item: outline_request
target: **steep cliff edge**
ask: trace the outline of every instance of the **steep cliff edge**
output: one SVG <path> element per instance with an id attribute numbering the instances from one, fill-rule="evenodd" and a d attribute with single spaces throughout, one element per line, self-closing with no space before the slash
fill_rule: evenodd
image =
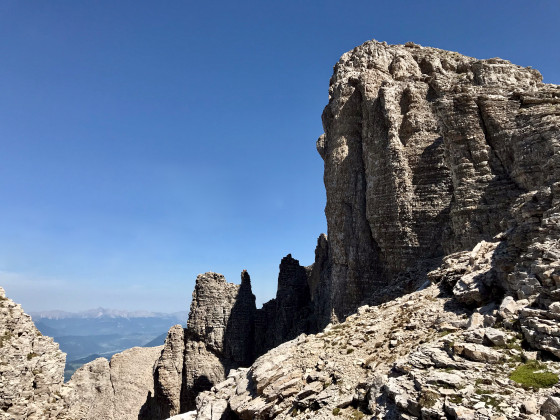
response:
<path id="1" fill-rule="evenodd" d="M 325 163 L 324 179 L 327 193 L 326 215 L 328 226 L 328 269 L 317 297 L 324 324 L 331 318 L 331 310 L 342 319 L 364 303 L 374 304 L 414 287 L 427 271 L 438 266 L 442 257 L 455 252 L 471 250 L 481 240 L 492 241 L 501 232 L 499 253 L 504 255 L 498 269 L 499 285 L 505 291 L 520 298 L 533 298 L 556 287 L 543 273 L 550 269 L 532 263 L 547 260 L 546 265 L 558 259 L 548 252 L 558 237 L 556 222 L 560 157 L 558 153 L 560 88 L 544 84 L 537 70 L 519 67 L 501 59 L 478 60 L 452 52 L 410 44 L 394 45 L 370 41 L 343 55 L 335 67 L 330 83 L 328 104 L 323 113 L 324 134 L 318 140 L 317 147 Z"/>

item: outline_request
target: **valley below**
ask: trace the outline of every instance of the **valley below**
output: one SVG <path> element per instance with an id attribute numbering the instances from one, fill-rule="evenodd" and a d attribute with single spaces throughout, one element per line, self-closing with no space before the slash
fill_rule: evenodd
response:
<path id="1" fill-rule="evenodd" d="M 109 359 L 115 354 L 136 346 L 145 347 L 154 347 L 163 345 L 169 329 L 173 325 L 186 323 L 188 312 L 179 312 L 171 314 L 143 312 L 129 312 L 99 308 L 77 313 L 58 311 L 46 311 L 38 313 L 30 313 L 35 324 L 43 335 L 51 336 L 60 345 L 60 349 L 66 354 L 66 365 L 64 373 L 65 381 L 69 380 L 73 373 L 81 366 L 97 358 L 102 357 Z"/>

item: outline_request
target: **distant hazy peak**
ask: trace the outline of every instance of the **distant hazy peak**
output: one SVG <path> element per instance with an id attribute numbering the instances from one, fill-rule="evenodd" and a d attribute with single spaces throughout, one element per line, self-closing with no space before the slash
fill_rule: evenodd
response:
<path id="1" fill-rule="evenodd" d="M 135 311 L 130 311 L 114 309 L 108 309 L 100 307 L 95 309 L 90 309 L 79 312 L 70 312 L 59 310 L 32 312 L 29 314 L 35 319 L 55 319 L 78 318 L 170 318 L 182 320 L 186 320 L 187 316 L 187 311 L 182 312 L 166 313 L 145 311 L 141 310 Z"/>

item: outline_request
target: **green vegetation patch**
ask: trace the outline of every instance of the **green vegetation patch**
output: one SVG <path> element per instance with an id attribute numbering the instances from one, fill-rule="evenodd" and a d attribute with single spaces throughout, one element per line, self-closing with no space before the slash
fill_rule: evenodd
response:
<path id="1" fill-rule="evenodd" d="M 429 390 L 425 390 L 421 395 L 418 401 L 421 406 L 424 407 L 430 408 L 434 406 L 438 400 L 439 398 L 439 394 Z"/>
<path id="2" fill-rule="evenodd" d="M 360 420 L 364 418 L 365 416 L 366 415 L 362 412 L 356 409 L 354 409 L 354 410 L 351 414 L 350 419 L 355 420 Z"/>
<path id="3" fill-rule="evenodd" d="M 27 355 L 27 360 L 31 360 L 33 358 L 38 356 L 39 355 L 33 352 L 28 354 Z"/>
<path id="4" fill-rule="evenodd" d="M 0 348 L 2 348 L 4 344 L 5 341 L 9 341 L 12 337 L 12 334 L 8 331 L 7 331 L 1 336 L 0 337 Z"/>
<path id="5" fill-rule="evenodd" d="M 525 386 L 535 388 L 548 388 L 553 386 L 559 381 L 558 375 L 547 370 L 545 365 L 536 361 L 528 361 L 530 362 L 518 366 L 511 374 L 509 378 L 518 383 Z"/>

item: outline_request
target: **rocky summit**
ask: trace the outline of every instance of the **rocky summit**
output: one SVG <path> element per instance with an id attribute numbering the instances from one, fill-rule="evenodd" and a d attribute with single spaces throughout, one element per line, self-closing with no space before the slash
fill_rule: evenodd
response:
<path id="1" fill-rule="evenodd" d="M 173 326 L 163 347 L 151 349 L 130 349 L 108 360 L 98 359 L 80 368 L 67 385 L 62 383 L 64 356 L 52 340 L 41 336 L 19 306 L 0 295 L 1 419 L 190 419 L 207 420 L 288 418 L 313 419 L 560 419 L 560 87 L 542 83 L 540 72 L 497 58 L 479 60 L 456 53 L 412 44 L 398 45 L 369 41 L 340 57 L 330 81 L 329 102 L 322 115 L 324 131 L 316 145 L 323 160 L 328 234 L 318 238 L 314 264 L 306 268 L 289 254 L 280 263 L 276 297 L 259 309 L 255 305 L 249 274 L 243 270 L 240 284 L 228 283 L 222 275 L 208 272 L 197 277 L 187 327 Z"/>

